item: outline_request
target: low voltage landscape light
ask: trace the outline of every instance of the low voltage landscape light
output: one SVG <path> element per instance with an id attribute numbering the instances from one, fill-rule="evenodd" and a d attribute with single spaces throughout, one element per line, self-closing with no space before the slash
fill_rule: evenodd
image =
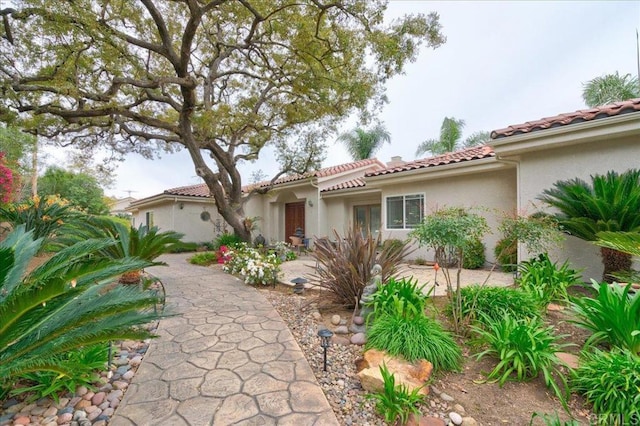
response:
<path id="1" fill-rule="evenodd" d="M 324 349 L 324 371 L 327 371 L 327 349 L 330 345 L 331 337 L 333 336 L 333 332 L 327 329 L 322 329 L 318 331 L 318 335 L 321 339 L 320 344 L 323 349 Z"/>
<path id="2" fill-rule="evenodd" d="M 301 294 L 303 293 L 305 288 L 303 285 L 309 281 L 301 277 L 297 277 L 290 281 L 294 284 L 294 286 L 293 290 L 295 294 Z"/>

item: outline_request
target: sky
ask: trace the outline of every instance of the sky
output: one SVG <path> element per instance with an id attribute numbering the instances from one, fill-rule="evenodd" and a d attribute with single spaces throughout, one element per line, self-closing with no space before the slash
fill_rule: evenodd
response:
<path id="1" fill-rule="evenodd" d="M 465 120 L 463 138 L 476 131 L 489 131 L 558 114 L 586 108 L 581 96 L 583 84 L 594 77 L 615 72 L 637 74 L 636 43 L 636 29 L 640 29 L 640 1 L 447 1 L 391 0 L 387 15 L 390 20 L 408 13 L 438 12 L 447 42 L 436 50 L 423 48 L 417 60 L 407 66 L 404 74 L 395 77 L 387 83 L 388 102 L 379 117 L 391 135 L 391 141 L 375 154 L 378 159 L 387 163 L 394 155 L 408 161 L 415 159 L 415 151 L 419 143 L 427 139 L 438 137 L 441 123 L 445 116 Z M 149 160 L 131 154 L 118 166 L 115 185 L 104 192 L 108 195 L 120 198 L 130 195 L 135 198 L 149 197 L 170 188 L 201 183 L 185 150 L 173 155 L 163 154 L 161 159 Z M 244 181 L 248 184 L 251 172 L 260 169 L 270 176 L 276 172 L 277 165 L 271 152 L 263 151 L 258 161 L 240 166 Z M 323 162 L 324 167 L 352 161 L 344 148 L 332 135 L 327 141 L 331 155 Z M 355 116 L 345 122 L 340 131 L 348 131 L 358 124 Z"/>

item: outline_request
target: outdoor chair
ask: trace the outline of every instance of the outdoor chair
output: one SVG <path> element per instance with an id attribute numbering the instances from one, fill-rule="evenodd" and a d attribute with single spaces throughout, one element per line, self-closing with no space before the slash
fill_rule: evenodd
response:
<path id="1" fill-rule="evenodd" d="M 305 245 L 302 238 L 300 237 L 294 236 L 290 236 L 289 239 L 291 240 L 291 244 L 298 252 L 299 254 L 301 251 L 301 247 L 304 247 Z"/>

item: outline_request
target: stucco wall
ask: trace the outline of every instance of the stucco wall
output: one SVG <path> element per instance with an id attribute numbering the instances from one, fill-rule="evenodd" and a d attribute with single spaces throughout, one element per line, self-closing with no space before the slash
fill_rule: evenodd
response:
<path id="1" fill-rule="evenodd" d="M 477 213 L 485 217 L 492 231 L 484 237 L 486 260 L 492 262 L 496 259 L 493 253 L 496 242 L 502 237 L 497 231 L 497 226 L 503 213 L 512 213 L 516 208 L 516 168 L 511 168 L 436 179 L 427 179 L 417 176 L 414 182 L 382 187 L 382 193 L 383 239 L 391 238 L 406 239 L 410 230 L 398 230 L 386 228 L 386 207 L 385 197 L 391 196 L 417 194 L 424 194 L 426 207 L 425 214 L 432 212 L 439 208 L 452 207 L 461 207 L 472 208 Z M 424 248 L 420 248 L 411 255 L 412 258 L 420 257 L 429 260 L 433 260 L 434 256 L 433 252 Z"/>
<path id="2" fill-rule="evenodd" d="M 521 183 L 520 200 L 522 208 L 529 213 L 539 210 L 552 211 L 549 207 L 536 199 L 546 188 L 551 188 L 556 181 L 579 178 L 591 183 L 590 175 L 597 174 L 603 174 L 610 170 L 622 172 L 628 169 L 640 167 L 640 137 L 629 138 L 600 140 L 586 144 L 546 150 L 542 152 L 525 153 L 520 156 L 520 175 Z M 603 270 L 598 247 L 573 237 L 569 237 L 560 249 L 551 253 L 554 259 L 561 261 L 568 260 L 573 267 L 583 270 L 583 277 L 586 281 L 591 278 L 600 279 Z"/>
<path id="3" fill-rule="evenodd" d="M 184 234 L 183 241 L 188 242 L 211 242 L 217 236 L 214 224 L 216 219 L 220 218 L 220 222 L 223 226 L 225 222 L 219 216 L 215 207 L 212 202 L 168 201 L 163 201 L 150 206 L 142 206 L 134 215 L 135 223 L 133 224 L 137 227 L 146 223 L 146 212 L 153 212 L 154 224 L 162 231 L 167 231 L 172 230 Z M 201 219 L 200 214 L 204 211 L 210 212 L 211 220 L 206 222 Z"/>

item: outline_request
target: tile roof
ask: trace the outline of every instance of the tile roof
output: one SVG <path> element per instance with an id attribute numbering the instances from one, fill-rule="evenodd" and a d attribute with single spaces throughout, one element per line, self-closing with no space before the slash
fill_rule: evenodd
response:
<path id="1" fill-rule="evenodd" d="M 163 191 L 163 194 L 181 196 L 209 197 L 210 197 L 210 192 L 206 184 L 202 183 L 200 184 L 173 188 Z"/>
<path id="2" fill-rule="evenodd" d="M 275 185 L 285 183 L 293 182 L 315 177 L 315 178 L 328 177 L 336 175 L 341 173 L 355 170 L 360 168 L 374 165 L 378 165 L 380 168 L 384 168 L 385 164 L 374 158 L 372 159 L 366 159 L 324 168 L 302 174 L 297 174 L 285 176 L 276 180 L 274 183 Z M 266 186 L 270 183 L 268 181 L 257 184 L 260 186 Z"/>
<path id="3" fill-rule="evenodd" d="M 360 178 L 357 178 L 352 180 L 346 181 L 321 190 L 321 192 L 326 192 L 338 190 L 343 189 L 347 189 L 365 187 L 366 185 L 364 180 Z"/>
<path id="4" fill-rule="evenodd" d="M 636 98 L 599 107 L 575 111 L 520 124 L 509 126 L 505 128 L 491 131 L 491 139 L 498 139 L 510 136 L 564 126 L 577 123 L 611 117 L 627 113 L 640 112 L 640 98 Z"/>
<path id="5" fill-rule="evenodd" d="M 494 157 L 495 153 L 491 147 L 486 145 L 482 145 L 455 152 L 413 161 L 394 167 L 390 167 L 385 169 L 367 173 L 364 177 L 374 176 L 378 176 L 413 170 L 427 168 L 444 165 L 458 163 L 485 158 Z"/>
<path id="6" fill-rule="evenodd" d="M 375 159 L 367 159 L 328 167 L 302 174 L 289 175 L 278 179 L 274 182 L 275 185 L 303 180 L 314 177 L 327 177 L 369 166 L 377 165 L 381 168 L 385 168 L 385 164 L 374 158 Z M 210 192 L 205 183 L 193 185 L 173 188 L 165 190 L 162 194 L 181 196 L 210 197 Z M 247 192 L 253 188 L 258 187 L 264 187 L 269 185 L 270 181 L 264 181 L 253 184 L 243 186 L 243 191 Z M 336 185 L 336 187 L 354 182 L 359 179 L 355 180 Z M 360 186 L 364 186 L 363 180 Z"/>

